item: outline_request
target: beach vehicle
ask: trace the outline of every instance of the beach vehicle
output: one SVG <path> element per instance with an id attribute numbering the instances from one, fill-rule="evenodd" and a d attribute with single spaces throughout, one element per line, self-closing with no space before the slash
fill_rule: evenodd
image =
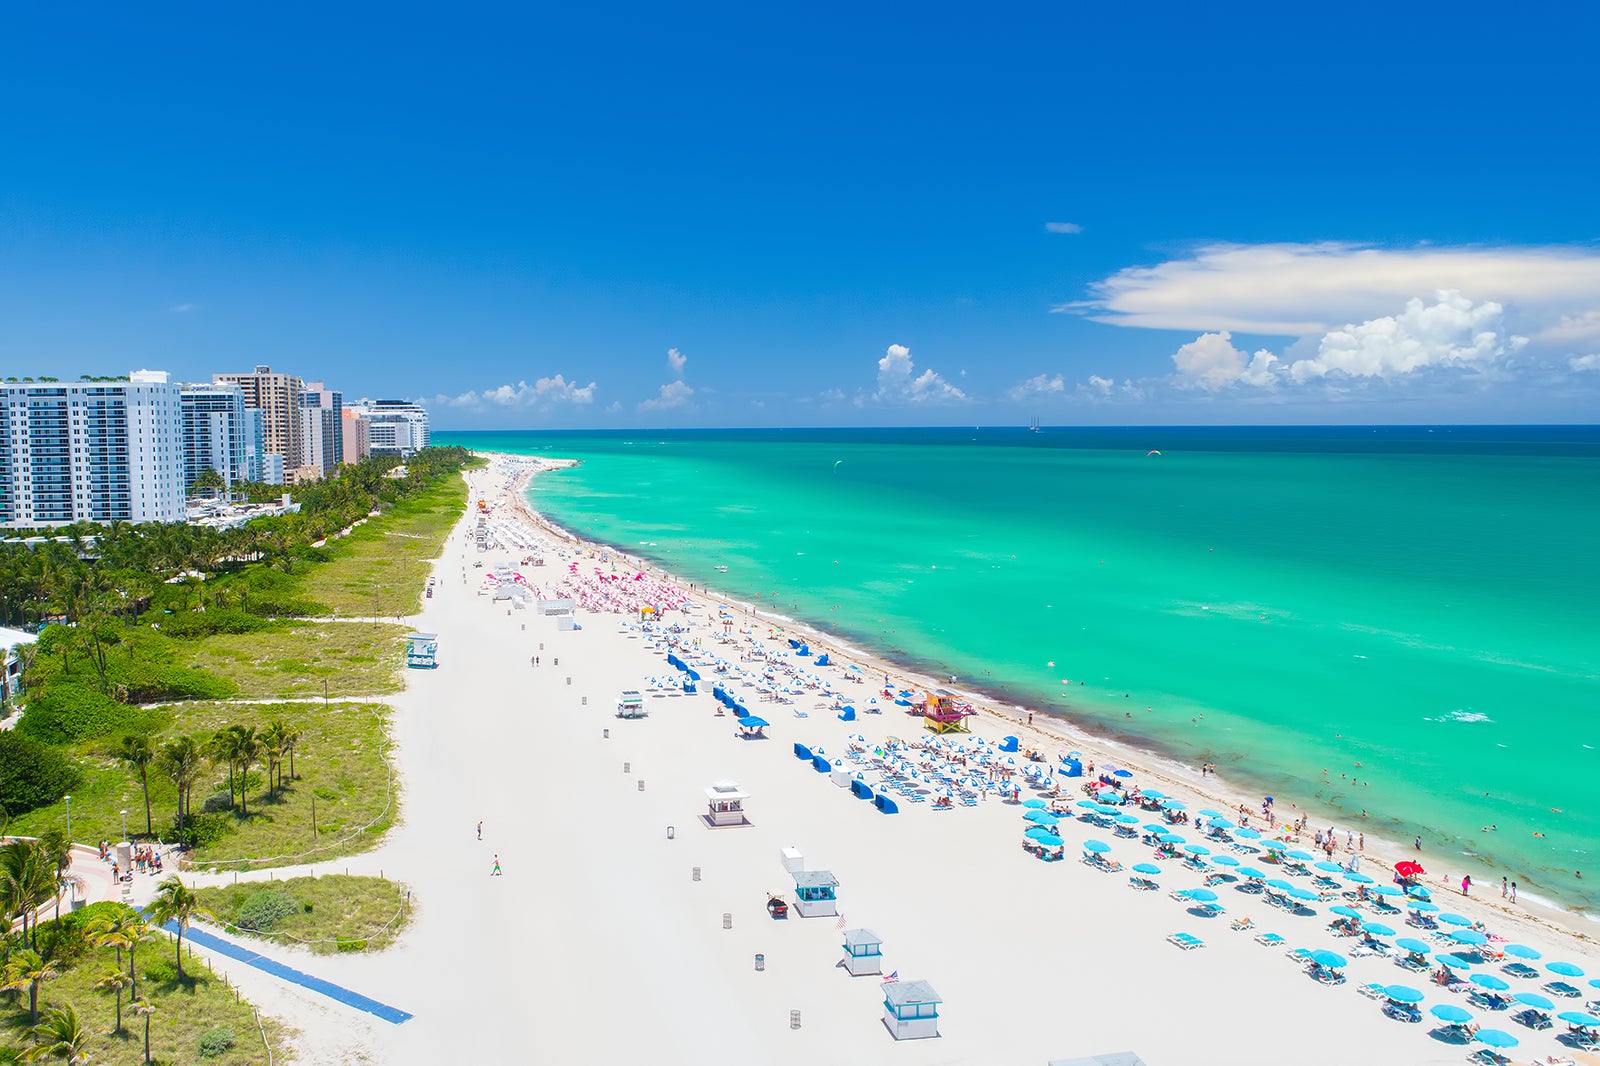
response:
<path id="1" fill-rule="evenodd" d="M 788 903 L 780 896 L 770 894 L 766 905 L 771 919 L 778 920 L 786 919 L 788 915 Z"/>

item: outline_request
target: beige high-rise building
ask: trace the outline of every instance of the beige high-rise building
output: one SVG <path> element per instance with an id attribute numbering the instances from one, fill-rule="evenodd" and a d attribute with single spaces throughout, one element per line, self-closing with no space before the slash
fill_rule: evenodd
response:
<path id="1" fill-rule="evenodd" d="M 213 382 L 239 385 L 244 393 L 246 407 L 262 411 L 262 449 L 264 453 L 282 455 L 285 472 L 293 471 L 307 464 L 304 421 L 301 413 L 305 388 L 304 381 L 296 376 L 272 372 L 269 366 L 257 365 L 252 373 L 236 374 L 213 374 Z"/>
<path id="2" fill-rule="evenodd" d="M 357 463 L 370 456 L 370 439 L 368 422 L 351 408 L 343 408 L 341 417 L 342 459 L 343 463 Z"/>

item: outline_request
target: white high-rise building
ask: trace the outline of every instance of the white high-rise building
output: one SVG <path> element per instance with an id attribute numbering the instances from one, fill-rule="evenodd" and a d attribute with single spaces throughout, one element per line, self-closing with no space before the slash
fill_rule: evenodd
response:
<path id="1" fill-rule="evenodd" d="M 182 387 L 180 398 L 182 403 L 185 457 L 185 483 L 190 486 L 207 469 L 215 471 L 221 477 L 225 489 L 231 489 L 235 482 L 249 480 L 253 422 L 259 419 L 259 411 L 253 419 L 247 411 L 243 389 L 235 384 L 195 384 Z"/>
<path id="2" fill-rule="evenodd" d="M 165 372 L 142 370 L 130 374 L 128 381 L 0 382 L 0 524 L 10 528 L 33 528 L 84 521 L 177 522 L 185 519 L 183 416 L 180 391 Z"/>
<path id="3" fill-rule="evenodd" d="M 364 400 L 354 408 L 358 415 L 367 421 L 371 454 L 391 454 L 407 457 L 429 445 L 429 422 L 426 410 L 420 405 L 404 400 Z"/>

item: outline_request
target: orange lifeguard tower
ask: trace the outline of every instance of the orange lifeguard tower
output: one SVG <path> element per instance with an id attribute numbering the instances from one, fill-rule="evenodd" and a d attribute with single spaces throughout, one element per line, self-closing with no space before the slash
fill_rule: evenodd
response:
<path id="1" fill-rule="evenodd" d="M 969 709 L 958 705 L 956 694 L 945 689 L 935 689 L 927 695 L 924 711 L 924 724 L 927 729 L 939 734 L 970 731 L 965 719 L 974 713 Z"/>

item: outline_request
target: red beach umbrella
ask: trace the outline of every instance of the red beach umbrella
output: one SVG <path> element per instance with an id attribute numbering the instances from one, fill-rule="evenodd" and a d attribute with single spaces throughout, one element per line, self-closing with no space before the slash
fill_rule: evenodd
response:
<path id="1" fill-rule="evenodd" d="M 1396 863 L 1395 867 L 1395 871 L 1399 876 L 1408 878 L 1422 876 L 1426 872 L 1422 865 L 1414 861 L 1407 860 Z"/>

